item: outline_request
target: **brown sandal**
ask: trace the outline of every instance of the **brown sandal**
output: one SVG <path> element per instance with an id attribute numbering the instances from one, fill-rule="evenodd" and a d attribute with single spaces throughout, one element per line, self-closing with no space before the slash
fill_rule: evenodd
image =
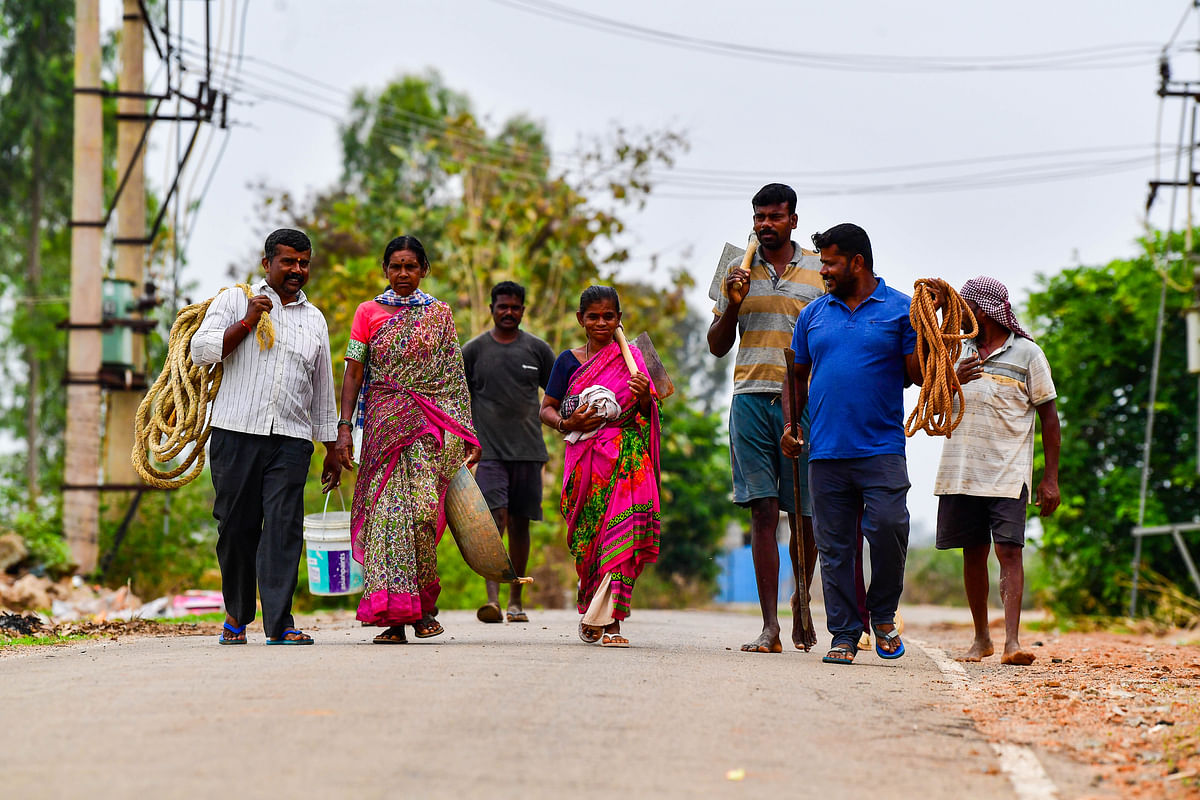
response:
<path id="1" fill-rule="evenodd" d="M 403 625 L 390 627 L 372 639 L 374 644 L 387 645 L 408 644 Z"/>
<path id="2" fill-rule="evenodd" d="M 427 615 L 417 622 L 412 624 L 416 638 L 422 639 L 435 637 L 444 633 L 444 629 L 432 615 Z"/>

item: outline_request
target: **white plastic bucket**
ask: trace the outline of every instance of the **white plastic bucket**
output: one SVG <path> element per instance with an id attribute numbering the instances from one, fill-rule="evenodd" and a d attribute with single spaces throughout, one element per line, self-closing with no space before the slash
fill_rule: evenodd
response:
<path id="1" fill-rule="evenodd" d="M 327 495 L 323 512 L 316 514 L 309 514 L 304 517 L 303 524 L 306 549 L 310 594 L 324 596 L 354 594 L 363 591 L 364 581 L 362 566 L 353 559 L 351 551 L 350 513 L 344 510 L 344 497 L 342 501 L 343 511 L 328 512 L 329 495 Z"/>

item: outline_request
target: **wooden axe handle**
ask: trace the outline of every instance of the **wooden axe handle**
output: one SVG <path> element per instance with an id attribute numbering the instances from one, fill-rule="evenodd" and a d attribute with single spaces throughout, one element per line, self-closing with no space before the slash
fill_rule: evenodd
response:
<path id="1" fill-rule="evenodd" d="M 615 337 L 621 351 L 622 356 L 630 373 L 631 377 L 638 374 L 639 370 L 630 350 L 626 337 L 622 328 L 618 327 L 615 332 Z"/>
<path id="2" fill-rule="evenodd" d="M 742 260 L 741 268 L 748 271 L 750 268 L 759 243 L 758 236 L 752 233 Z"/>

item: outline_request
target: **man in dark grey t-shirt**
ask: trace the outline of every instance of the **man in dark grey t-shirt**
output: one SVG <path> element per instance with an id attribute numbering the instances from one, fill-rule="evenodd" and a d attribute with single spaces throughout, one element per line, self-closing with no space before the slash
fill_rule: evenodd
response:
<path id="1" fill-rule="evenodd" d="M 539 390 L 546 387 L 555 357 L 547 342 L 520 329 L 524 311 L 525 288 L 509 280 L 492 288 L 490 307 L 495 326 L 469 341 L 463 348 L 464 367 L 471 395 L 472 415 L 483 452 L 475 476 L 502 536 L 507 528 L 510 557 L 518 575 L 525 573 L 530 549 L 530 520 L 542 520 L 542 468 L 548 457 L 538 416 L 540 404 Z M 476 614 L 482 622 L 502 622 L 498 583 L 487 581 L 487 602 Z M 522 603 L 522 585 L 511 585 L 506 619 L 510 622 L 529 622 Z"/>

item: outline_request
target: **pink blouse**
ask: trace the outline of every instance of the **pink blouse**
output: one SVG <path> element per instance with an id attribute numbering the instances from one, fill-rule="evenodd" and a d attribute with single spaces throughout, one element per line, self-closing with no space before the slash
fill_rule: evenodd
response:
<path id="1" fill-rule="evenodd" d="M 350 338 L 344 359 L 366 363 L 366 346 L 372 336 L 396 313 L 402 308 L 386 307 L 373 300 L 362 302 L 357 308 L 352 323 Z"/>

